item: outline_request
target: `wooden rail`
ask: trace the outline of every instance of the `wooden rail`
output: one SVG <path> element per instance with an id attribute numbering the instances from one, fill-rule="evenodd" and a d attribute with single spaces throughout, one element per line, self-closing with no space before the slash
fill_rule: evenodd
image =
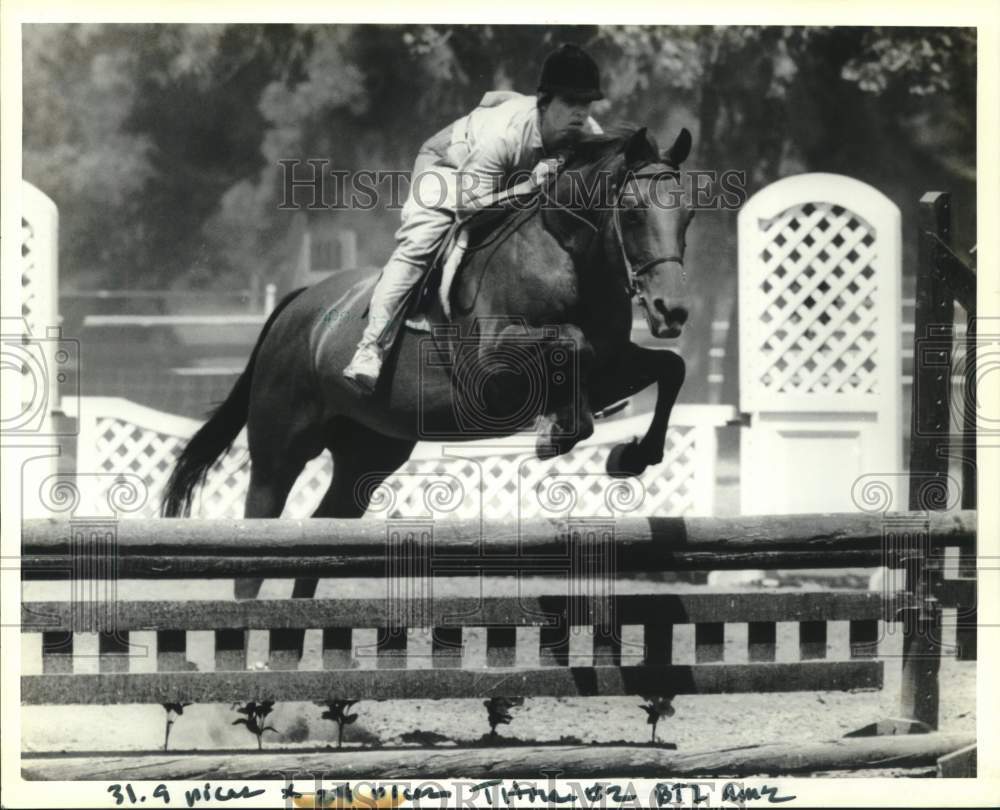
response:
<path id="1" fill-rule="evenodd" d="M 612 558 L 607 574 L 673 570 L 769 569 L 899 565 L 894 538 L 920 535 L 933 549 L 946 545 L 975 546 L 975 511 L 954 513 L 838 514 L 792 515 L 733 518 L 622 518 L 605 523 L 554 521 L 483 523 L 476 521 L 440 521 L 429 525 L 418 521 L 284 520 L 129 520 L 117 522 L 54 520 L 25 521 L 22 532 L 22 579 L 64 578 L 85 563 L 88 577 L 160 578 L 288 577 L 305 575 L 327 577 L 385 576 L 395 566 L 401 576 L 412 572 L 403 564 L 418 558 L 429 561 L 437 575 L 478 571 L 550 573 L 569 570 L 572 561 L 592 556 L 607 545 Z"/>

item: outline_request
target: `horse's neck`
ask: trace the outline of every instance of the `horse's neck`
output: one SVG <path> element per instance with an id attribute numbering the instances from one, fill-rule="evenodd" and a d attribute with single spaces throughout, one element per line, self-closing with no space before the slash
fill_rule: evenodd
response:
<path id="1" fill-rule="evenodd" d="M 623 318 L 632 321 L 627 293 L 604 262 L 604 245 L 600 238 L 592 240 L 587 256 L 570 256 L 556 237 L 547 231 L 539 215 L 526 223 L 494 250 L 471 250 L 458 275 L 452 294 L 452 310 L 463 336 L 472 334 L 476 328 L 481 334 L 519 321 L 532 326 L 574 323 L 586 331 L 601 330 Z"/>

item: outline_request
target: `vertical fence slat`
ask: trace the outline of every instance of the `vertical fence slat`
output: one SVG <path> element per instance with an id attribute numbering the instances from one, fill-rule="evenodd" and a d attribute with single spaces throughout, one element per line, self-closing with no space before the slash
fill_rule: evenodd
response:
<path id="1" fill-rule="evenodd" d="M 521 667 L 536 667 L 540 665 L 540 628 L 533 626 L 519 626 L 515 628 L 516 638 L 516 666 Z"/>
<path id="2" fill-rule="evenodd" d="M 190 667 L 197 671 L 208 672 L 214 671 L 216 666 L 215 648 L 216 634 L 213 630 L 186 631 L 186 659 Z"/>
<path id="3" fill-rule="evenodd" d="M 270 645 L 271 635 L 269 630 L 252 629 L 246 631 L 245 644 L 245 667 L 255 667 L 268 664 L 270 653 Z"/>
<path id="4" fill-rule="evenodd" d="M 30 675 L 42 674 L 44 672 L 43 633 L 21 633 L 21 670 L 23 674 Z"/>
<path id="5" fill-rule="evenodd" d="M 97 632 L 75 632 L 73 635 L 72 654 L 74 674 L 100 674 L 100 644 Z"/>

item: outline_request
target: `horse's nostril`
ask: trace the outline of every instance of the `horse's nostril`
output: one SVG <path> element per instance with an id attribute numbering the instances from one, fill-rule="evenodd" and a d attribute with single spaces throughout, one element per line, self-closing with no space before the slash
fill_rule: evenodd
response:
<path id="1" fill-rule="evenodd" d="M 685 324 L 688 317 L 688 312 L 686 308 L 682 307 L 677 307 L 669 308 L 661 297 L 654 300 L 654 307 L 668 324 L 679 326 Z"/>

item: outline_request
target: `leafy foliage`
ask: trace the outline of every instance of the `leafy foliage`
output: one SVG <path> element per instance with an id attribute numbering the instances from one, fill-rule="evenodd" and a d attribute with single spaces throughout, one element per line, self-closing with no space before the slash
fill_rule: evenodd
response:
<path id="1" fill-rule="evenodd" d="M 208 25 L 24 25 L 24 175 L 53 197 L 61 209 L 61 269 L 66 282 L 77 286 L 233 288 L 273 281 L 293 256 L 288 240 L 294 215 L 277 207 L 282 192 L 278 159 L 329 159 L 332 169 L 409 169 L 421 141 L 468 110 L 491 88 L 533 91 L 541 59 L 558 41 L 575 41 L 590 49 L 601 64 L 607 98 L 595 110 L 601 121 L 633 120 L 668 136 L 684 125 L 694 132 L 693 167 L 745 170 L 750 193 L 781 176 L 802 171 L 843 171 L 883 188 L 903 209 L 933 182 L 952 190 L 975 181 L 975 29 L 709 26 Z M 705 234 L 703 295 L 733 288 L 731 252 L 736 218 L 720 216 L 698 222 Z M 398 210 L 311 212 L 362 232 L 361 262 L 381 265 L 391 248 Z"/>
<path id="2" fill-rule="evenodd" d="M 524 699 L 520 697 L 495 697 L 484 701 L 484 705 L 488 712 L 488 720 L 491 729 L 490 736 L 496 736 L 496 730 L 498 725 L 511 723 L 513 718 L 510 711 L 513 707 L 523 705 Z"/>
<path id="3" fill-rule="evenodd" d="M 325 705 L 328 709 L 321 714 L 321 719 L 327 719 L 337 723 L 338 729 L 338 737 L 337 746 L 339 749 L 342 745 L 344 727 L 354 723 L 358 717 L 358 713 L 347 714 L 347 710 L 359 701 L 355 700 L 331 700 L 324 703 L 318 703 L 317 705 Z"/>
<path id="4" fill-rule="evenodd" d="M 242 705 L 233 703 L 233 708 L 239 713 L 246 716 L 233 721 L 232 725 L 243 725 L 256 736 L 258 749 L 262 749 L 262 739 L 265 732 L 269 731 L 278 733 L 274 727 L 265 724 L 265 718 L 273 710 L 274 701 L 264 701 L 260 703 L 251 701 Z"/>
<path id="5" fill-rule="evenodd" d="M 652 725 L 651 734 L 651 744 L 656 742 L 657 723 L 662 719 L 675 715 L 675 710 L 672 705 L 675 696 L 670 696 L 657 696 L 653 697 L 641 696 L 648 703 L 639 705 L 647 714 L 647 724 Z"/>
<path id="6" fill-rule="evenodd" d="M 170 732 L 177 717 L 181 716 L 185 707 L 192 705 L 189 701 L 181 703 L 167 703 L 161 704 L 166 712 L 165 734 L 163 751 L 168 750 Z"/>

